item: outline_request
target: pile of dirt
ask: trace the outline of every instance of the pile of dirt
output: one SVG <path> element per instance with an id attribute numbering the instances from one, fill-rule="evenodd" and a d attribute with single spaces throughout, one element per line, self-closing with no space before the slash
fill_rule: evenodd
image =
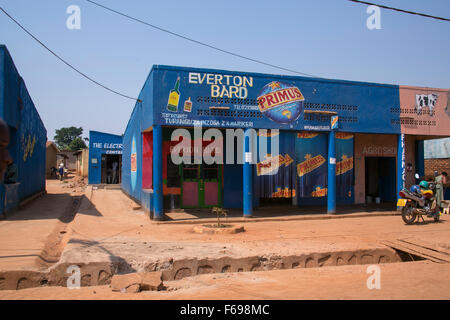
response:
<path id="1" fill-rule="evenodd" d="M 76 176 L 69 180 L 65 180 L 63 185 L 62 188 L 65 188 L 72 189 L 72 192 L 84 192 L 86 188 L 87 184 L 87 179 L 83 177 L 80 177 Z"/>

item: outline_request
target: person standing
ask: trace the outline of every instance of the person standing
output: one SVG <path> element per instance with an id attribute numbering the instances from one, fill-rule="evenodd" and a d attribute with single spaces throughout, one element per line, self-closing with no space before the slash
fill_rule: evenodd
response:
<path id="1" fill-rule="evenodd" d="M 118 166 L 118 162 L 116 161 L 114 161 L 112 165 L 112 183 L 115 184 L 117 183 L 116 180 Z"/>
<path id="2" fill-rule="evenodd" d="M 441 211 L 442 207 L 441 201 L 444 200 L 444 186 L 447 182 L 447 173 L 444 171 L 439 175 L 435 177 L 436 191 L 436 201 L 439 207 Z"/>
<path id="3" fill-rule="evenodd" d="M 63 181 L 64 173 L 64 165 L 65 164 L 61 163 L 58 170 L 60 177 L 60 181 Z"/>

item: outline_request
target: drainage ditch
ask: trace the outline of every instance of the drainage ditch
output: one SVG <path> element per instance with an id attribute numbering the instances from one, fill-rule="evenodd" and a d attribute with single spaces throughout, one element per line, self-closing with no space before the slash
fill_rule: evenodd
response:
<path id="1" fill-rule="evenodd" d="M 36 271 L 12 271 L 0 272 L 0 290 L 16 290 L 34 287 L 55 286 L 66 286 L 71 275 L 66 272 L 69 266 L 77 265 L 80 269 L 81 281 L 81 286 L 93 286 L 110 284 L 112 276 L 116 274 L 123 274 L 135 272 L 144 272 L 161 271 L 163 281 L 177 280 L 187 277 L 204 274 L 238 272 L 251 272 L 303 268 L 318 268 L 328 266 L 361 265 L 428 260 L 424 257 L 404 250 L 386 246 L 365 250 L 313 253 L 281 256 L 276 254 L 269 254 L 256 256 L 238 257 L 223 256 L 216 258 L 206 258 L 166 259 L 141 262 L 131 261 L 115 256 L 110 256 L 107 262 L 93 262 L 85 263 L 61 262 L 54 265 L 44 272 Z"/>

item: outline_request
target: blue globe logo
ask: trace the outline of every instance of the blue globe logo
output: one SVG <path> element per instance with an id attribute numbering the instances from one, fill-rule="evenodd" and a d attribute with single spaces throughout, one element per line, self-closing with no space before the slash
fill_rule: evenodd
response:
<path id="1" fill-rule="evenodd" d="M 264 86 L 260 92 L 257 99 L 260 111 L 271 120 L 281 124 L 287 124 L 297 120 L 301 113 L 305 99 L 299 88 L 289 83 L 274 81 Z"/>

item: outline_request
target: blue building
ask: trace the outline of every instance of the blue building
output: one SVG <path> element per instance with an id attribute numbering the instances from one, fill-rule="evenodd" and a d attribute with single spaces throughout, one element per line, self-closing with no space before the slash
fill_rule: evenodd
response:
<path id="1" fill-rule="evenodd" d="M 414 183 L 414 173 L 423 171 L 424 140 L 450 136 L 450 90 L 425 88 L 339 80 L 156 65 L 152 69 L 140 93 L 123 137 L 122 184 L 123 191 L 142 204 L 156 220 L 164 219 L 164 211 L 174 207 L 187 208 L 208 208 L 214 206 L 242 209 L 244 216 L 252 216 L 254 208 L 279 203 L 291 206 L 326 205 L 330 214 L 336 213 L 336 204 L 361 204 L 377 200 L 395 205 L 398 193 L 401 189 Z M 213 162 L 205 160 L 205 155 L 214 158 Z M 173 158 L 182 157 L 182 162 Z"/>
<path id="2" fill-rule="evenodd" d="M 89 159 L 88 180 L 89 184 L 121 184 L 121 179 L 122 151 L 122 136 L 95 131 L 90 131 L 89 136 Z"/>
<path id="3" fill-rule="evenodd" d="M 18 177 L 16 183 L 0 184 L 0 213 L 8 212 L 16 208 L 20 202 L 30 197 L 45 191 L 45 182 L 46 150 L 47 132 L 41 119 L 28 92 L 24 81 L 21 77 L 16 68 L 10 54 L 5 45 L 0 45 L 0 116 L 9 126 L 11 142 L 8 148 L 15 165 L 17 166 Z"/>

